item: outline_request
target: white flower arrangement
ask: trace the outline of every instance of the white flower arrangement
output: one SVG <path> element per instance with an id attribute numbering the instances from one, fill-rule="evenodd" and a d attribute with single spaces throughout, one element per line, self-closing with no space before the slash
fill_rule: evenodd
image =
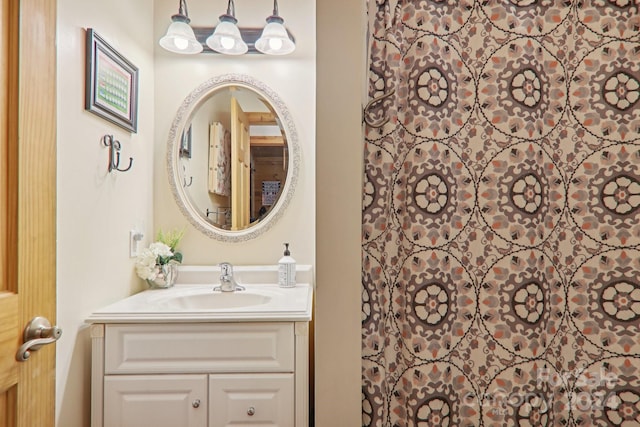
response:
<path id="1" fill-rule="evenodd" d="M 185 231 L 175 231 L 165 234 L 160 230 L 157 237 L 157 241 L 151 244 L 139 254 L 136 260 L 135 267 L 136 272 L 139 277 L 145 280 L 155 280 L 162 270 L 162 266 L 171 263 L 178 264 L 182 262 L 182 254 L 175 249 L 182 237 Z"/>

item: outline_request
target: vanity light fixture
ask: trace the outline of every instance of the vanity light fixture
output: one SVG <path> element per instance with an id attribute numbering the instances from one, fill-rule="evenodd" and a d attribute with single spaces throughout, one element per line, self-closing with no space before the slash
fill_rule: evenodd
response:
<path id="1" fill-rule="evenodd" d="M 237 20 L 235 17 L 235 5 L 233 0 L 228 0 L 227 12 L 219 17 L 219 22 L 214 31 L 206 40 L 207 46 L 216 52 L 231 55 L 242 55 L 248 51 L 248 47 L 242 38 L 239 28 L 237 26 Z"/>
<path id="2" fill-rule="evenodd" d="M 295 51 L 295 43 L 294 39 L 284 26 L 284 19 L 278 14 L 278 1 L 274 0 L 273 14 L 266 19 L 267 23 L 263 29 L 257 28 L 238 28 L 237 23 L 234 0 L 228 0 L 227 11 L 219 17 L 219 24 L 214 28 L 192 28 L 189 23 L 186 0 L 179 0 L 179 13 L 172 16 L 172 23 L 165 36 L 160 39 L 160 45 L 168 51 L 181 54 L 196 54 L 202 52 L 209 53 L 213 52 L 229 55 L 241 55 L 247 53 L 260 53 L 268 55 L 285 55 Z"/>
<path id="3" fill-rule="evenodd" d="M 168 29 L 166 34 L 159 41 L 160 46 L 169 51 L 181 54 L 196 54 L 203 51 L 203 46 L 196 38 L 192 28 L 189 24 L 190 20 L 188 16 L 188 12 L 186 0 L 179 0 L 179 10 L 177 14 L 172 16 L 172 22 Z"/>
<path id="4" fill-rule="evenodd" d="M 267 23 L 262 32 L 261 37 L 255 42 L 255 48 L 262 53 L 272 55 L 285 55 L 295 51 L 295 44 L 290 38 L 284 25 L 284 20 L 278 15 L 278 5 L 277 0 L 274 0 L 273 14 L 266 19 Z"/>

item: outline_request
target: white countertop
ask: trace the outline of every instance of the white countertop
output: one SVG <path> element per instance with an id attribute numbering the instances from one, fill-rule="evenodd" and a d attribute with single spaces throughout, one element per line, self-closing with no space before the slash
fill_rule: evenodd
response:
<path id="1" fill-rule="evenodd" d="M 87 320 L 88 323 L 123 323 L 228 322 L 283 321 L 310 321 L 312 313 L 312 286 L 304 283 L 291 288 L 282 288 L 272 284 L 242 284 L 247 289 L 233 293 L 213 292 L 214 285 L 190 284 L 179 284 L 167 289 L 150 289 L 131 296 L 100 309 L 91 314 Z M 247 303 L 243 301 L 256 301 Z"/>

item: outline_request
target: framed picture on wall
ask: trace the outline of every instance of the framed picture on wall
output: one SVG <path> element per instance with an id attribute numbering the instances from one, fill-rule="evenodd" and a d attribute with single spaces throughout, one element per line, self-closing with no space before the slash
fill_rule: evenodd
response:
<path id="1" fill-rule="evenodd" d="M 262 206 L 270 206 L 274 204 L 280 191 L 281 184 L 280 181 L 262 181 Z"/>
<path id="2" fill-rule="evenodd" d="M 132 132 L 137 133 L 138 68 L 114 49 L 92 29 L 88 28 L 86 32 L 86 76 L 85 109 L 119 126 Z"/>

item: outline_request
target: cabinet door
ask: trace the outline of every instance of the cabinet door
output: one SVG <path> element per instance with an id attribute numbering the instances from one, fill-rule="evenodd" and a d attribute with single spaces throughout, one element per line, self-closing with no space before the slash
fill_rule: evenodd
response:
<path id="1" fill-rule="evenodd" d="M 139 427 L 143 426 L 164 427 L 207 427 L 207 375 L 126 375 L 124 376 L 105 376 L 104 383 L 104 427 Z"/>
<path id="2" fill-rule="evenodd" d="M 228 427 L 252 425 L 263 427 L 294 427 L 294 374 L 230 374 L 210 375 L 209 427 Z"/>

